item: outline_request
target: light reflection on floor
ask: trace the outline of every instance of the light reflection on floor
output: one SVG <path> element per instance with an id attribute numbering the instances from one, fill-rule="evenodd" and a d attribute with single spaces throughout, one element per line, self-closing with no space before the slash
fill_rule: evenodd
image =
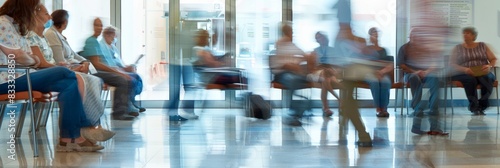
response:
<path id="1" fill-rule="evenodd" d="M 354 143 L 357 139 L 355 130 L 350 126 L 347 132 L 347 143 L 339 139 L 339 118 L 324 119 L 320 114 L 320 109 L 314 109 L 312 117 L 303 118 L 303 127 L 291 127 L 282 124 L 281 109 L 274 110 L 274 116 L 268 121 L 258 120 L 244 117 L 241 109 L 207 109 L 200 113 L 200 119 L 186 122 L 169 122 L 165 112 L 160 109 L 150 109 L 133 122 L 119 121 L 110 121 L 107 115 L 104 119 L 104 126 L 118 132 L 114 138 L 101 144 L 106 147 L 103 151 L 95 153 L 60 153 L 53 150 L 57 141 L 54 133 L 58 129 L 50 127 L 38 133 L 41 137 L 39 141 L 41 153 L 39 158 L 33 158 L 28 133 L 29 120 L 26 122 L 22 137 L 16 145 L 17 160 L 13 161 L 7 157 L 9 153 L 4 150 L 7 148 L 8 134 L 5 118 L 1 131 L 0 142 L 0 164 L 4 167 L 34 166 L 47 167 L 67 167 L 71 166 L 86 167 L 235 167 L 341 167 L 351 166 L 372 167 L 493 167 L 500 166 L 498 146 L 498 116 L 493 108 L 484 116 L 472 116 L 462 108 L 455 108 L 455 115 L 448 114 L 443 119 L 445 129 L 451 133 L 449 137 L 420 136 L 410 133 L 412 118 L 391 113 L 391 117 L 387 119 L 376 119 L 374 109 L 362 109 L 363 120 L 374 142 L 374 148 L 358 148 Z M 49 121 L 49 125 L 58 120 L 53 117 Z M 428 129 L 428 124 L 424 125 L 424 129 Z"/>

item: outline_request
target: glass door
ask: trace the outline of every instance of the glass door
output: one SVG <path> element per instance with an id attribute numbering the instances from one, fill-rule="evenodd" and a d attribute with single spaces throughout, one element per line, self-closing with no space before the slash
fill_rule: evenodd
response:
<path id="1" fill-rule="evenodd" d="M 210 34 L 210 48 L 216 56 L 228 53 L 232 56 L 230 66 L 244 69 L 249 79 L 249 90 L 272 100 L 281 100 L 281 90 L 269 90 L 270 76 L 268 70 L 267 56 L 274 51 L 274 44 L 279 37 L 279 29 L 283 11 L 282 0 L 153 0 L 141 0 L 133 3 L 122 3 L 121 11 L 132 11 L 130 12 L 122 12 L 122 34 L 128 34 L 120 39 L 122 53 L 126 53 L 123 61 L 134 62 L 137 55 L 145 53 L 146 57 L 138 64 L 138 71 L 143 78 L 144 90 L 139 98 L 146 107 L 164 107 L 172 97 L 172 92 L 179 81 L 175 81 L 173 75 L 180 72 L 169 71 L 169 65 L 177 65 L 181 62 L 193 57 L 192 48 L 194 44 L 194 36 L 196 31 L 200 29 L 207 30 Z M 220 108 L 235 107 L 240 105 L 233 100 L 240 100 L 245 91 L 229 91 L 211 90 L 197 91 L 194 96 L 186 96 L 181 87 L 181 100 L 208 100 L 206 105 Z"/>

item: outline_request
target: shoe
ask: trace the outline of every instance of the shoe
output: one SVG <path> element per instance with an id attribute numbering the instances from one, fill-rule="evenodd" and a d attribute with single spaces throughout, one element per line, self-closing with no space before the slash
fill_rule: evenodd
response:
<path id="1" fill-rule="evenodd" d="M 479 115 L 487 115 L 483 112 L 485 111 L 481 111 L 480 110 Z"/>
<path id="2" fill-rule="evenodd" d="M 429 135 L 437 135 L 446 136 L 450 134 L 448 132 L 438 131 L 430 131 L 426 133 Z"/>
<path id="3" fill-rule="evenodd" d="M 334 113 L 329 109 L 327 110 L 323 110 L 323 117 L 331 117 Z"/>
<path id="4" fill-rule="evenodd" d="M 82 136 L 86 139 L 94 143 L 94 145 L 96 141 L 106 141 L 112 138 L 116 133 L 102 128 L 96 128 L 98 129 L 88 127 L 86 128 L 81 128 L 81 136 Z"/>
<path id="5" fill-rule="evenodd" d="M 173 116 L 169 116 L 169 120 L 172 121 L 184 121 L 189 120 L 179 115 L 171 115 Z"/>
<path id="6" fill-rule="evenodd" d="M 141 112 L 145 112 L 146 110 L 146 109 L 137 105 L 133 103 L 132 104 L 134 108 L 132 109 L 138 109 L 135 111 Z"/>
<path id="7" fill-rule="evenodd" d="M 128 121 L 136 119 L 134 118 L 136 117 L 132 116 L 126 114 L 124 115 L 112 115 L 112 120 L 121 120 Z"/>
<path id="8" fill-rule="evenodd" d="M 102 146 L 91 143 L 89 140 L 85 140 L 84 142 L 80 143 L 75 143 L 75 139 L 72 139 L 72 141 L 68 143 L 69 142 L 62 142 L 60 141 L 58 145 L 56 147 L 56 151 L 61 152 L 93 152 L 104 149 L 104 147 Z"/>
<path id="9" fill-rule="evenodd" d="M 129 112 L 128 115 L 136 117 L 139 116 L 139 112 Z"/>
<path id="10" fill-rule="evenodd" d="M 179 115 L 180 116 L 182 117 L 190 120 L 197 119 L 199 118 L 199 116 L 194 114 L 195 113 L 184 112 L 180 112 Z"/>
<path id="11" fill-rule="evenodd" d="M 380 111 L 382 112 L 377 112 L 376 115 L 378 117 L 388 117 L 391 115 L 386 111 Z"/>
<path id="12" fill-rule="evenodd" d="M 364 142 L 360 141 L 359 141 L 355 143 L 357 144 L 356 145 L 360 147 L 372 147 L 373 145 L 371 141 Z"/>
<path id="13" fill-rule="evenodd" d="M 411 132 L 415 134 L 422 135 L 426 134 L 427 132 L 422 131 L 418 129 L 413 129 L 412 127 Z"/>

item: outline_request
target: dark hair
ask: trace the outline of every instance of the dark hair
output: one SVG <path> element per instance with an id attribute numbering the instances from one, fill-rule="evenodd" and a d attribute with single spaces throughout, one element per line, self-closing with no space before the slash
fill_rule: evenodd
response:
<path id="1" fill-rule="evenodd" d="M 30 29 L 34 27 L 36 23 L 35 16 L 35 12 L 39 6 L 38 5 L 40 4 L 40 0 L 7 0 L 0 8 L 0 15 L 6 15 L 12 17 L 14 21 L 19 27 L 19 31 L 22 36 L 26 35 Z"/>
<path id="2" fill-rule="evenodd" d="M 67 21 L 68 21 L 69 15 L 68 11 L 62 9 L 54 11 L 51 15 L 53 23 L 54 21 L 54 26 L 57 28 L 61 28 L 62 25 Z"/>
<path id="3" fill-rule="evenodd" d="M 477 38 L 478 33 L 474 27 L 466 27 L 462 29 L 462 33 L 466 33 L 467 32 L 472 33 L 470 34 L 474 35 L 474 40 L 478 39 Z"/>

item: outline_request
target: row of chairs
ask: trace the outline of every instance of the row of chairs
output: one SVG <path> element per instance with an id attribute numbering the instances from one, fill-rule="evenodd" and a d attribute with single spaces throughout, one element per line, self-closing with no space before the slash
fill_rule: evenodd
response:
<path id="1" fill-rule="evenodd" d="M 410 98 L 408 98 L 409 94 L 408 93 L 409 83 L 404 82 L 403 77 L 403 73 L 399 68 L 395 68 L 391 73 L 391 89 L 396 89 L 396 96 L 395 101 L 396 99 L 395 106 L 398 108 L 394 108 L 394 113 L 399 108 L 400 110 L 400 114 L 403 115 L 404 108 L 406 107 L 408 112 L 409 105 L 408 101 L 404 102 Z M 459 81 L 453 81 L 449 78 L 444 80 L 445 86 L 445 102 L 447 102 L 447 94 L 449 89 L 450 93 L 452 115 L 454 112 L 454 106 L 453 99 L 454 101 L 453 92 L 453 88 L 464 88 L 463 84 Z M 499 100 L 498 89 L 498 80 L 494 80 L 493 87 L 495 88 L 497 107 L 497 114 L 500 114 Z M 357 88 L 370 89 L 369 84 L 365 82 L 356 82 L 356 93 L 358 92 Z M 281 84 L 275 81 L 271 81 L 271 88 L 282 89 L 287 89 Z M 311 82 L 304 89 L 308 88 L 312 88 L 321 89 L 320 84 Z M 493 71 L 496 77 L 497 66 L 495 67 Z M 402 95 L 398 94 L 400 89 L 402 91 Z M 477 89 L 480 89 L 481 85 L 477 85 Z M 338 87 L 334 87 L 334 89 L 341 89 Z M 401 103 L 398 107 L 398 102 L 399 100 Z M 399 98 L 400 95 L 403 97 Z M 397 79 L 396 77 L 397 74 Z"/>

